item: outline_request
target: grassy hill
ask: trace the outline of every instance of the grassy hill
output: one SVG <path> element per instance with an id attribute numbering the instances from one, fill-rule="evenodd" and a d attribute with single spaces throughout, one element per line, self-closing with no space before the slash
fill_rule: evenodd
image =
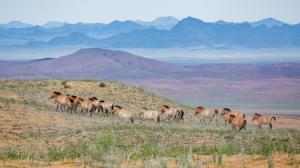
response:
<path id="1" fill-rule="evenodd" d="M 74 167 L 92 166 L 115 167 L 165 167 L 174 165 L 178 167 L 217 166 L 233 166 L 238 162 L 242 167 L 258 161 L 264 166 L 299 166 L 300 140 L 300 128 L 276 128 L 272 130 L 266 129 L 259 129 L 254 125 L 249 125 L 246 132 L 233 132 L 230 126 L 225 127 L 220 118 L 217 123 L 209 124 L 199 124 L 198 118 L 193 117 L 193 108 L 145 91 L 141 88 L 114 82 L 104 82 L 106 87 L 99 87 L 100 81 L 81 80 L 75 81 L 66 81 L 72 88 L 64 89 L 62 80 L 0 80 L 0 159 L 5 165 L 40 166 L 44 164 L 48 166 L 55 165 L 59 160 L 62 164 L 71 159 Z M 163 104 L 183 108 L 186 112 L 185 122 L 179 124 L 174 121 L 163 121 L 158 125 L 151 121 L 144 121 L 136 114 L 134 124 L 120 122 L 118 116 L 108 116 L 97 114 L 92 117 L 80 114 L 73 114 L 55 111 L 55 105 L 48 99 L 51 91 L 60 91 L 65 94 L 70 93 L 85 98 L 95 96 L 121 106 L 138 114 L 140 108 L 145 107 L 150 109 L 159 110 Z M 278 117 L 278 125 L 286 119 Z"/>

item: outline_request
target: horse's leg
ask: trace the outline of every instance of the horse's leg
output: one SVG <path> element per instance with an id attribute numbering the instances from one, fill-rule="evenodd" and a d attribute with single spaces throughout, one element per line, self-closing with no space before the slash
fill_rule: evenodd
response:
<path id="1" fill-rule="evenodd" d="M 270 122 L 269 126 L 270 124 L 270 129 L 272 129 L 272 124 Z"/>
<path id="2" fill-rule="evenodd" d="M 60 104 L 57 104 L 56 111 L 58 111 L 59 105 Z"/>
<path id="3" fill-rule="evenodd" d="M 62 103 L 60 106 L 61 111 L 64 112 Z"/>

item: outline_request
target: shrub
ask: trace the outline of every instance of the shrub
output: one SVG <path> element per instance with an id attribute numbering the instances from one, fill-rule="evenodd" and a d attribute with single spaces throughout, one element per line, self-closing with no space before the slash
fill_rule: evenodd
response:
<path id="1" fill-rule="evenodd" d="M 99 87 L 103 87 L 102 88 L 106 87 L 106 84 L 104 82 L 100 82 L 102 83 L 99 83 Z"/>
<path id="2" fill-rule="evenodd" d="M 70 89 L 71 87 L 71 85 L 69 85 L 68 86 L 67 81 L 65 81 L 65 80 L 61 82 L 61 85 L 66 89 Z"/>

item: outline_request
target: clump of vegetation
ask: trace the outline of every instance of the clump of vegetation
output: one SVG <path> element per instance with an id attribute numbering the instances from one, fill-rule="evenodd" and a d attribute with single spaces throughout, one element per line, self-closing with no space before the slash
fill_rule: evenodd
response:
<path id="1" fill-rule="evenodd" d="M 63 88 L 67 89 L 71 89 L 71 85 L 67 84 L 67 81 L 65 80 L 64 79 L 61 83 L 61 84 L 63 87 Z"/>
<path id="2" fill-rule="evenodd" d="M 106 85 L 104 82 L 100 82 L 99 85 L 99 87 L 103 88 L 107 86 Z"/>

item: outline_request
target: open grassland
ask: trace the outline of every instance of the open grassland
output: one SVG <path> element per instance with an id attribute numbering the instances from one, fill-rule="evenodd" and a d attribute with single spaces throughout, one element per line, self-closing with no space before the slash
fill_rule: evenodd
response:
<path id="1" fill-rule="evenodd" d="M 193 108 L 144 91 L 144 89 L 113 82 L 105 82 L 103 86 L 99 88 L 99 81 L 82 80 L 78 81 L 66 81 L 72 87 L 66 90 L 63 86 L 64 82 L 59 80 L 36 80 L 32 81 L 12 80 L 0 80 L 0 165 L 4 166 L 31 167 L 40 166 L 63 167 L 97 167 L 201 167 L 217 167 L 300 167 L 300 122 L 298 118 L 287 118 L 279 115 L 272 131 L 268 128 L 260 129 L 250 121 L 246 132 L 233 131 L 229 126 L 225 127 L 221 119 L 209 125 L 200 123 L 193 115 Z M 174 121 L 163 121 L 159 124 L 149 121 L 145 121 L 136 115 L 134 124 L 121 122 L 117 116 L 112 115 L 108 116 L 97 114 L 93 116 L 55 111 L 55 105 L 48 99 L 50 92 L 57 90 L 65 94 L 69 93 L 86 98 L 94 96 L 112 102 L 138 114 L 142 107 L 159 110 L 163 104 L 183 108 L 186 112 L 185 121 L 179 124 Z"/>

